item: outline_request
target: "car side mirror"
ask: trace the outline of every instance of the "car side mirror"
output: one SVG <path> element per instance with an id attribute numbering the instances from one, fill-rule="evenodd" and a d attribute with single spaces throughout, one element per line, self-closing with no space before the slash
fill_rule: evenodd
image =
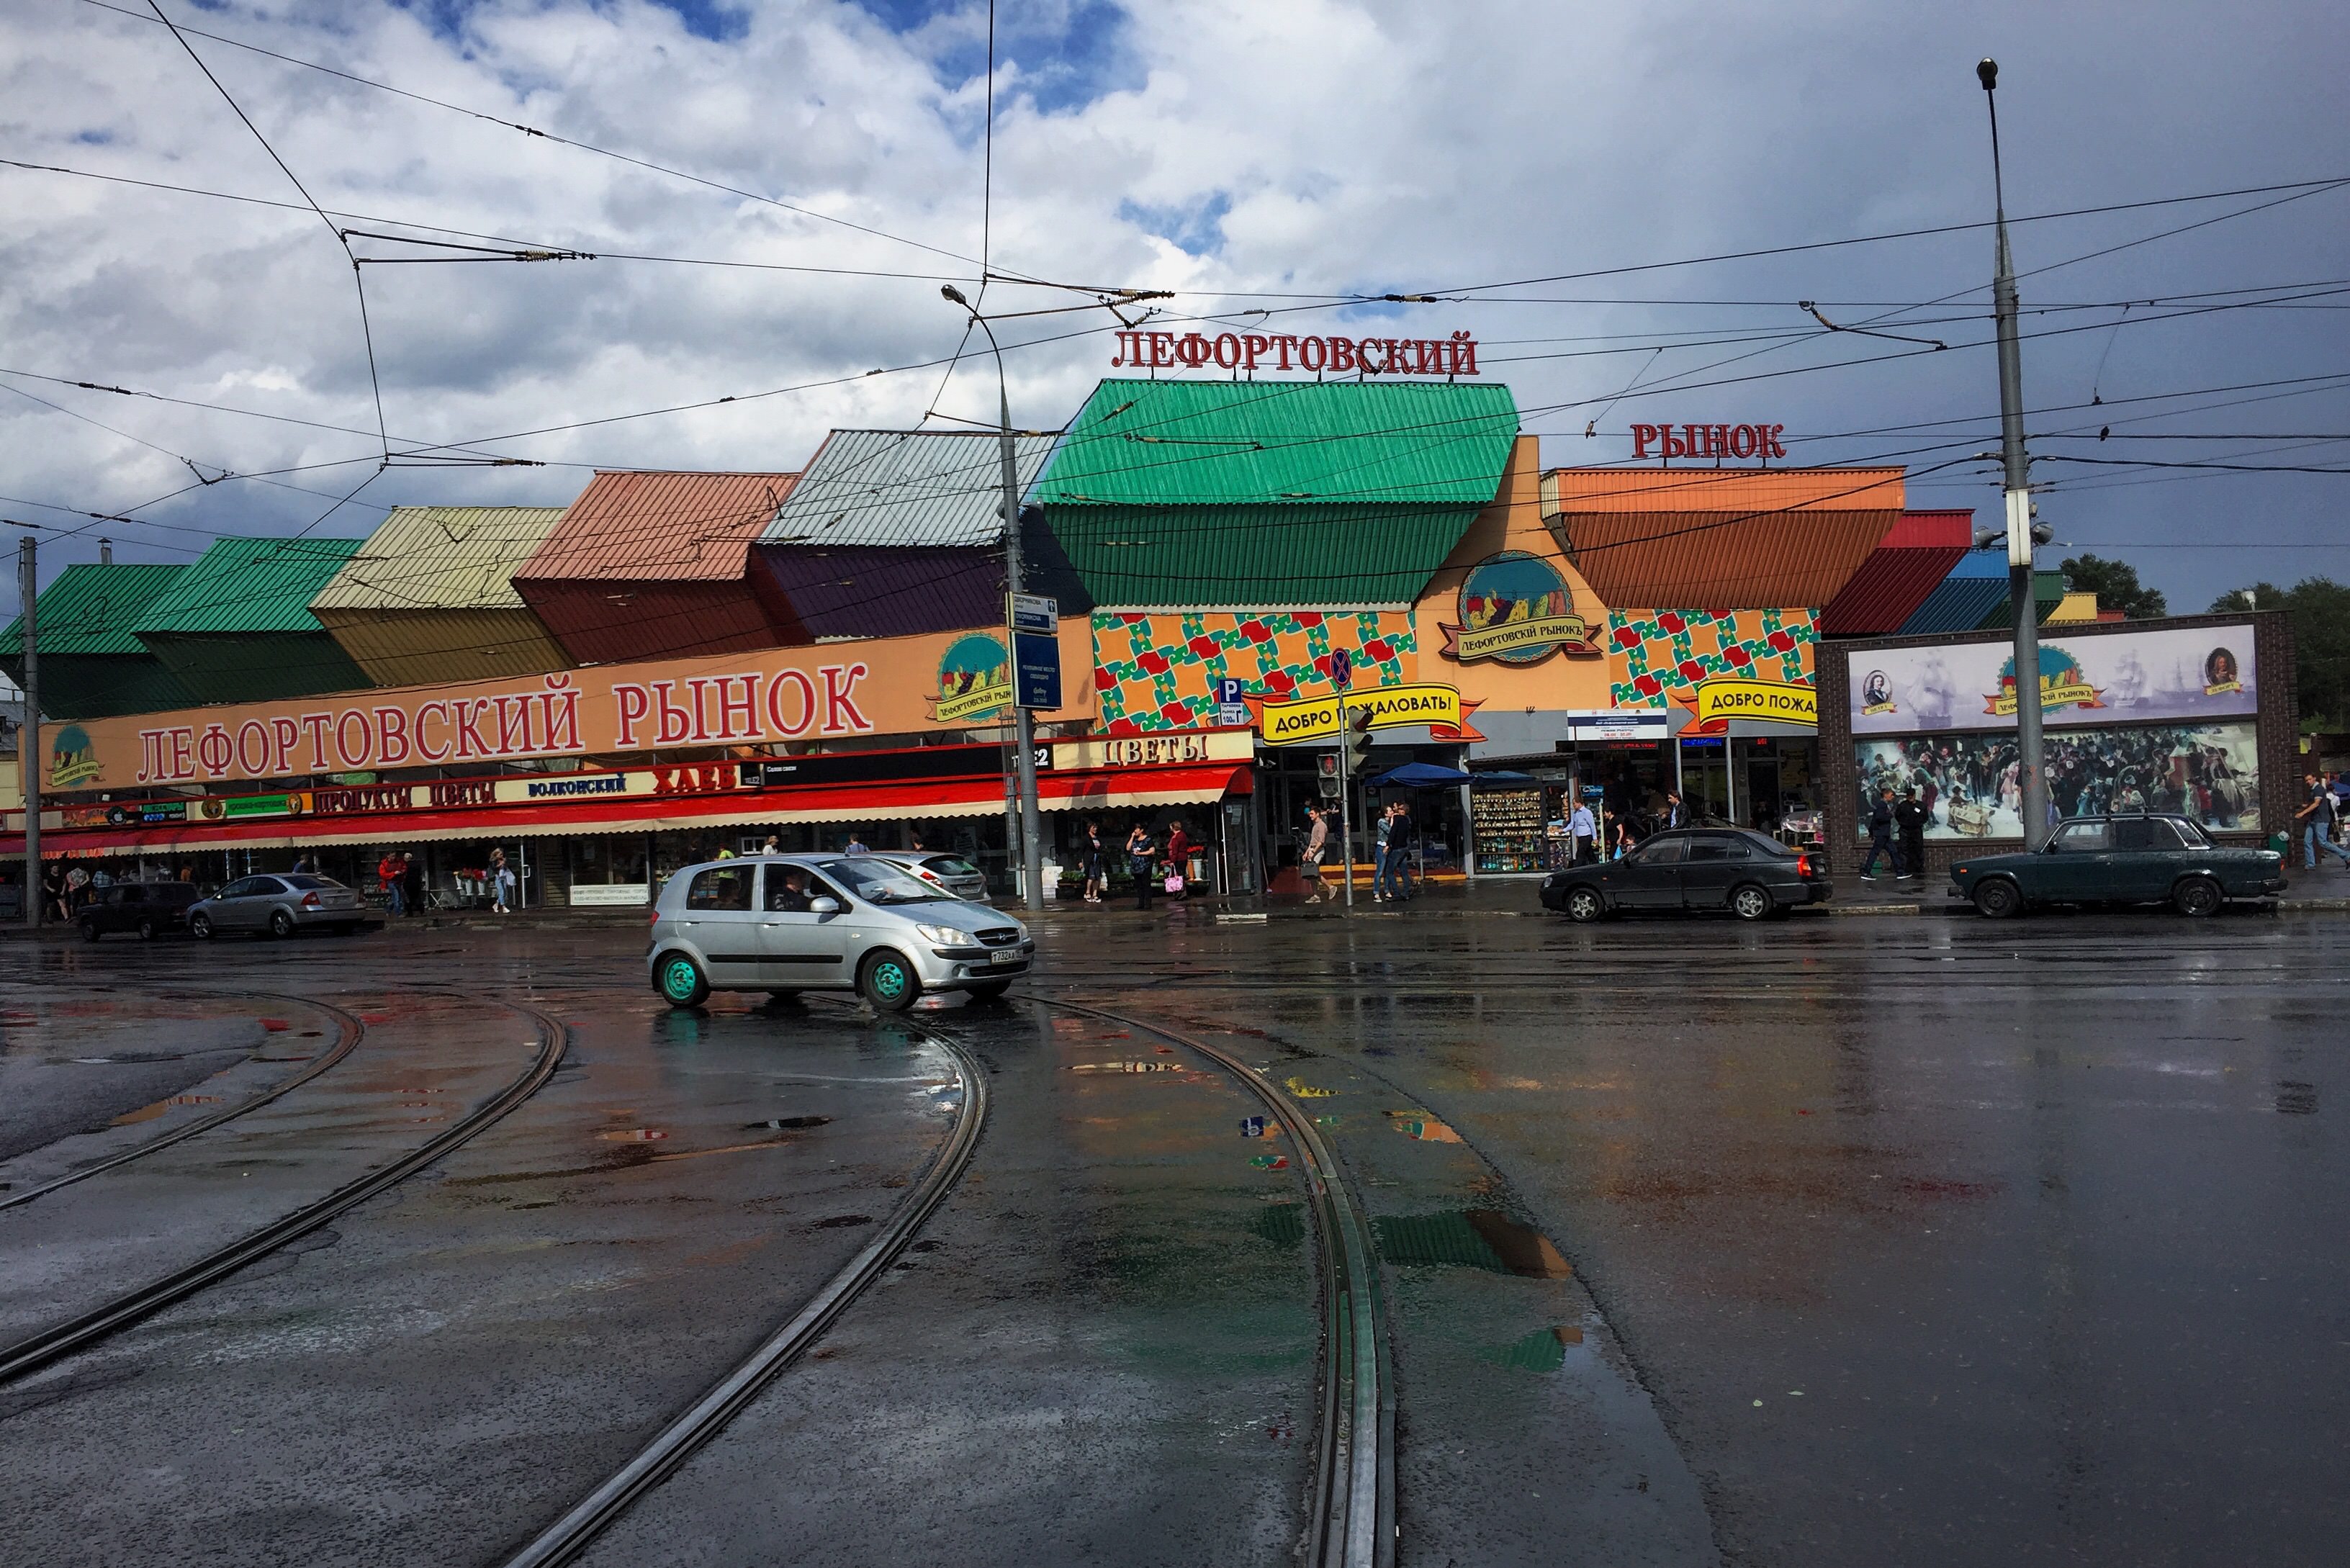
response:
<path id="1" fill-rule="evenodd" d="M 812 899 L 809 906 L 811 912 L 819 915 L 829 915 L 838 913 L 843 908 L 837 899 L 825 896 L 820 896 Z"/>

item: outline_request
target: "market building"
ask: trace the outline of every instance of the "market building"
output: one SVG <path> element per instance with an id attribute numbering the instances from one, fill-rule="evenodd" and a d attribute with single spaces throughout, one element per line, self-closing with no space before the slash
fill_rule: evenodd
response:
<path id="1" fill-rule="evenodd" d="M 44 705 L 50 715 L 64 718 L 103 717 L 192 705 L 195 696 L 137 635 L 138 622 L 188 569 L 184 566 L 108 563 L 71 565 L 38 595 L 36 639 Z M 22 615 L 0 635 L 0 666 L 20 688 L 24 678 Z"/>
<path id="2" fill-rule="evenodd" d="M 231 537 L 219 538 L 139 614 L 135 629 L 140 640 L 197 702 L 252 701 L 352 690 L 368 684 L 366 674 L 309 610 L 309 603 L 361 548 L 361 539 Z"/>
<path id="3" fill-rule="evenodd" d="M 510 581 L 540 548 L 565 515 L 563 507 L 396 507 L 309 604 L 309 610 L 374 685 L 389 687 L 567 669 L 572 661 Z"/>

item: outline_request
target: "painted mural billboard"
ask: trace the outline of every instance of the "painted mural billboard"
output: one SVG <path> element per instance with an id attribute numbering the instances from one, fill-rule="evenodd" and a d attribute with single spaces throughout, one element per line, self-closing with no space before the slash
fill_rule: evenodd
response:
<path id="1" fill-rule="evenodd" d="M 2241 722 L 2210 724 L 2133 726 L 2047 734 L 2044 745 L 2052 805 L 2060 817 L 2133 811 L 2182 814 L 2214 830 L 2256 830 L 2261 827 L 2259 757 L 2255 724 Z M 2009 731 L 1955 732 L 1855 742 L 1856 774 L 1861 801 L 1874 801 L 1883 788 L 1916 790 L 1929 814 L 1927 838 L 1947 840 L 2022 838 L 2017 736 Z"/>
<path id="2" fill-rule="evenodd" d="M 2043 634 L 2040 677 L 2043 725 L 2048 728 L 2114 723 L 2199 722 L 2254 715 L 2258 708 L 2258 676 L 2251 623 L 2160 628 L 2067 639 Z M 1854 735 L 2012 729 L 2017 697 L 2012 644 L 2002 637 L 1975 642 L 1856 651 L 1850 662 L 1849 707 Z"/>

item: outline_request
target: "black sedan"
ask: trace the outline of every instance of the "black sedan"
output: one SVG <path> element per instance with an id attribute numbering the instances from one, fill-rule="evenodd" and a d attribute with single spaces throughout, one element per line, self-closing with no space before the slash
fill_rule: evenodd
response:
<path id="1" fill-rule="evenodd" d="M 2168 902 L 2184 916 L 2201 917 L 2216 913 L 2229 899 L 2272 897 L 2286 889 L 2282 856 L 2272 850 L 2220 846 L 2195 821 L 2186 816 L 2147 814 L 2077 817 L 2064 822 L 2041 851 L 1969 857 L 1953 863 L 1951 896 L 1969 899 L 1987 918 L 2009 918 L 2035 904 L 2126 904 Z"/>
<path id="2" fill-rule="evenodd" d="M 1832 896 L 1826 868 L 1818 857 L 1791 848 L 1762 834 L 1737 828 L 1674 829 L 1653 836 L 1619 860 L 1592 862 L 1551 874 L 1541 888 L 1542 904 L 1577 921 L 1592 921 L 1621 909 L 1726 911 L 1742 919 L 1761 919 L 1794 906 L 1825 901 Z"/>

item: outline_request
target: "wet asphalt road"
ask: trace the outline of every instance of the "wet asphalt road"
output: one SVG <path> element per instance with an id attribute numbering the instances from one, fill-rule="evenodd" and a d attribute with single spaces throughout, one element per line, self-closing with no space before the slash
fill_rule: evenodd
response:
<path id="1" fill-rule="evenodd" d="M 1565 925 L 1425 907 L 1405 915 L 1218 925 L 1201 911 L 1054 916 L 1033 995 L 1081 997 L 1242 1052 L 1317 1114 L 1378 1236 L 1399 1393 L 1401 1563 L 2334 1563 L 2350 1519 L 2350 1231 L 2338 1114 L 2350 923 L 2335 918 L 1884 919 Z M 354 943 L 31 950 L 0 1008 L 1 1179 L 21 1187 L 265 1081 L 316 1018 L 279 1001 L 172 1000 L 193 990 L 307 995 L 378 1019 L 351 1059 L 256 1116 L 0 1217 L 0 1338 L 335 1184 L 520 1069 L 526 1034 L 496 1001 L 534 1002 L 574 1026 L 572 1054 L 553 1084 L 471 1146 L 285 1253 L 0 1394 L 0 1505 L 26 1562 L 494 1562 L 601 1476 L 802 1301 L 924 1167 L 953 1113 L 943 1056 L 920 1030 L 825 1003 L 671 1015 L 643 989 L 637 931 L 400 933 Z M 1310 1453 L 1316 1320 L 1301 1189 L 1278 1142 L 1242 1137 L 1250 1102 L 1229 1078 L 1149 1033 L 1009 1006 L 924 1012 L 988 1064 L 997 1107 L 971 1173 L 883 1285 L 597 1548 L 594 1562 L 1288 1562 Z"/>

